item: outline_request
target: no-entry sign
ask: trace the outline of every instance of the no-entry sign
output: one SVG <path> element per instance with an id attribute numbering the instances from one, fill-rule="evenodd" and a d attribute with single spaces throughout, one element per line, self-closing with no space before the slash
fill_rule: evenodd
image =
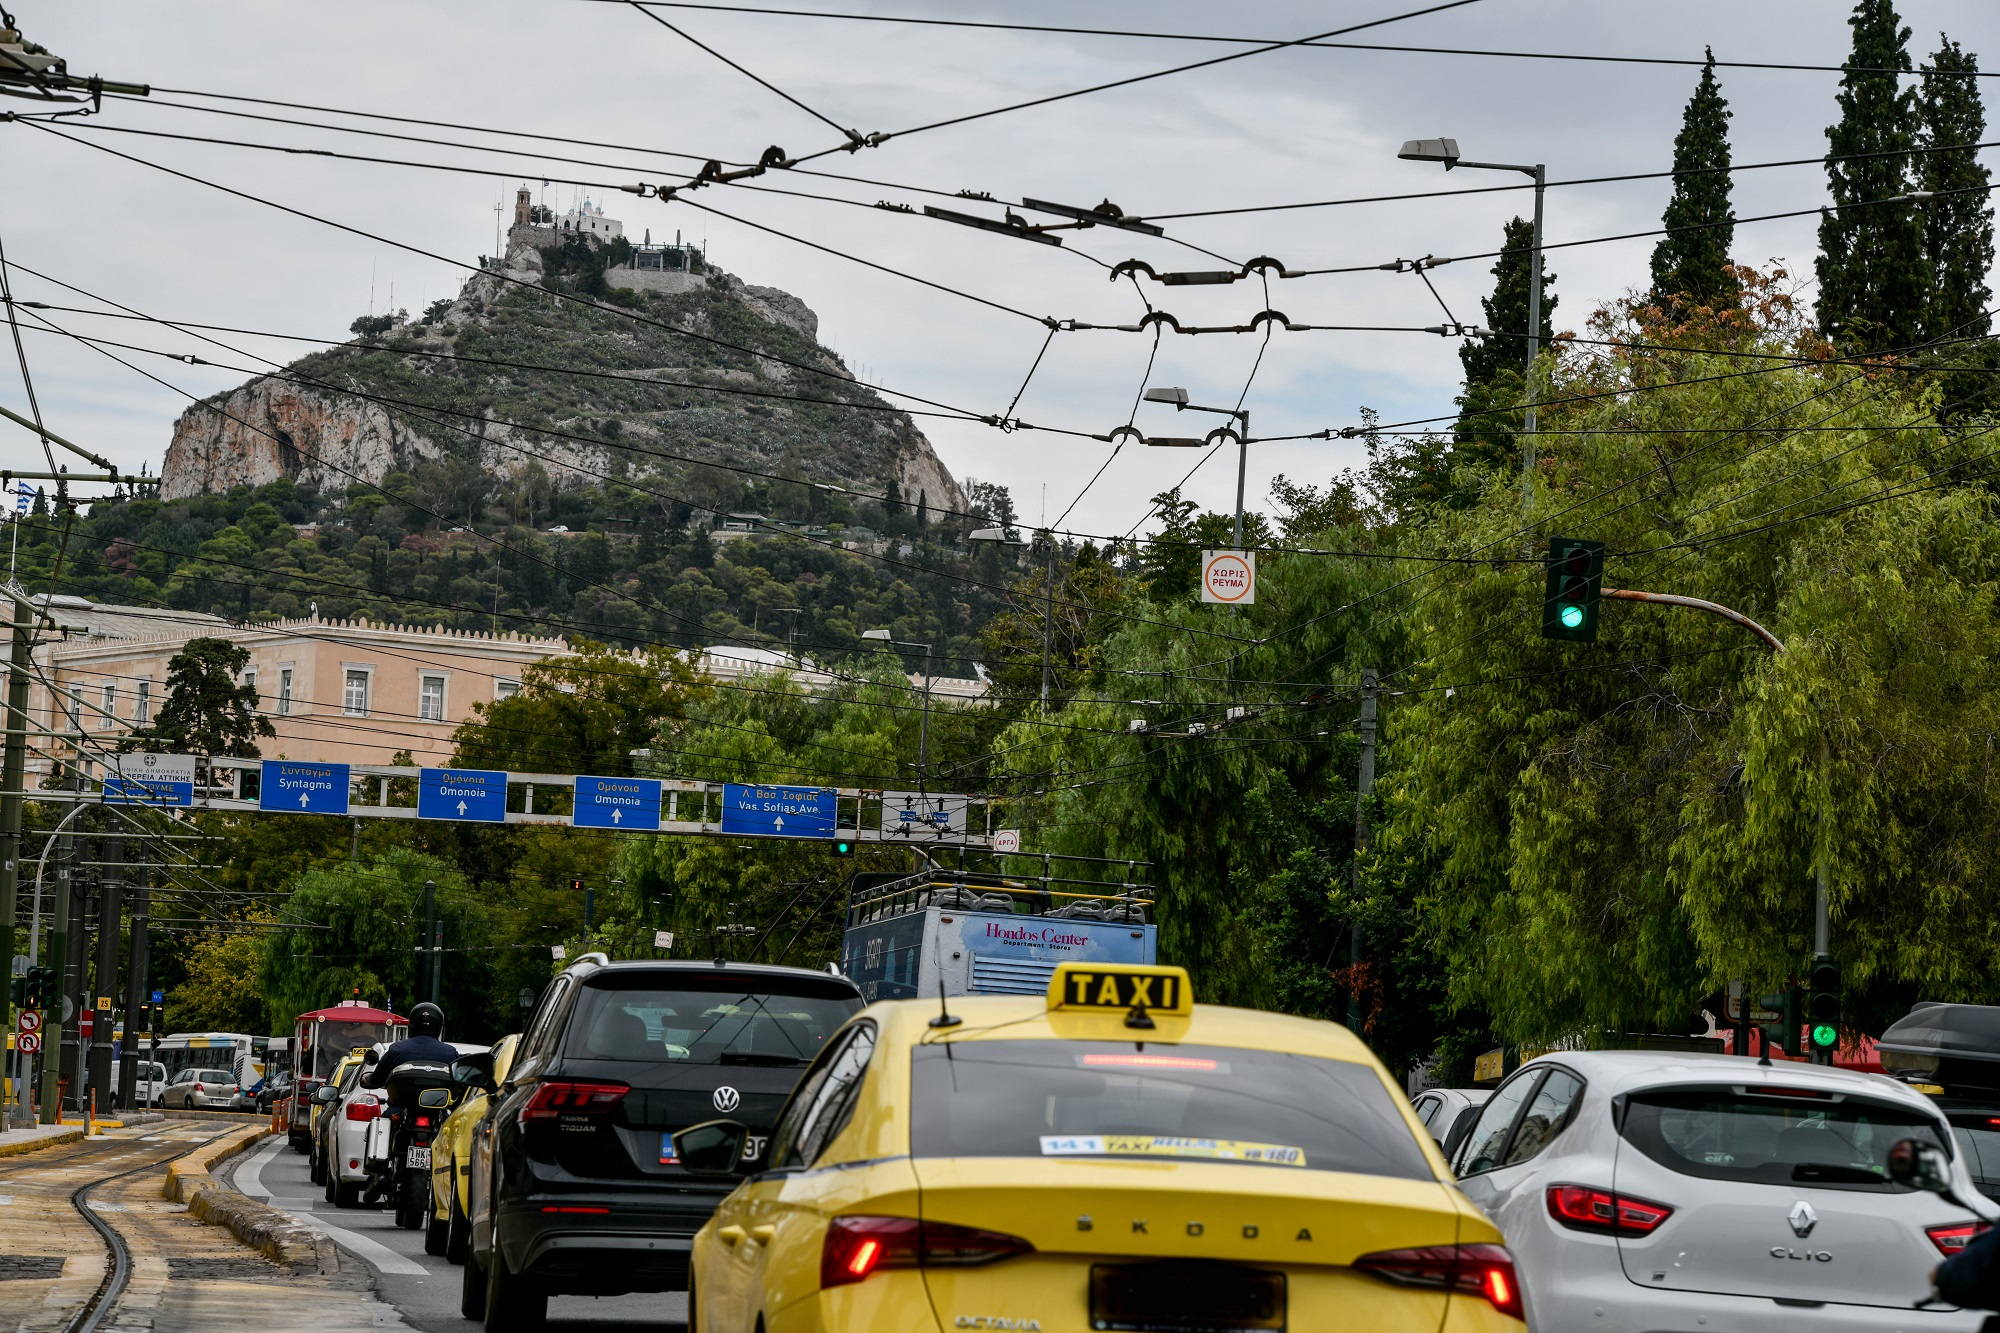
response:
<path id="1" fill-rule="evenodd" d="M 1203 550 L 1200 585 L 1202 602 L 1210 604 L 1242 605 L 1255 603 L 1255 552 L 1224 550 Z"/>

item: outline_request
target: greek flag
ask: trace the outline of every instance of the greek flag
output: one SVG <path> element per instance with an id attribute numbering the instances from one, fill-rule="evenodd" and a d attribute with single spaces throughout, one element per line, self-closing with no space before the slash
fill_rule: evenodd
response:
<path id="1" fill-rule="evenodd" d="M 17 483 L 18 487 L 16 502 L 16 508 L 17 516 L 25 516 L 29 511 L 33 497 L 33 491 L 24 483 Z"/>

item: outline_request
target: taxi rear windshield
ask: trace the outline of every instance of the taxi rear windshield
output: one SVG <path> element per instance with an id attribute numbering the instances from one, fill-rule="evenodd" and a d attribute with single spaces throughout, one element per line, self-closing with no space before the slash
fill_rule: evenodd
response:
<path id="1" fill-rule="evenodd" d="M 1236 1048 L 1066 1041 L 1009 1040 L 930 1044 L 913 1050 L 912 1151 L 918 1157 L 1138 1158 L 1239 1162 L 1276 1170 L 1323 1170 L 1428 1180 L 1434 1175 L 1396 1103 L 1369 1066 L 1277 1052 Z"/>
<path id="2" fill-rule="evenodd" d="M 1811 1187 L 1889 1192 L 1902 1188 L 1890 1182 L 1885 1164 L 1889 1148 L 1903 1138 L 1916 1138 L 1949 1150 L 1934 1117 L 1919 1109 L 1848 1096 L 1780 1095 L 1730 1089 L 1682 1089 L 1633 1095 L 1623 1119 L 1623 1136 L 1649 1158 L 1679 1173 L 1705 1178 Z"/>

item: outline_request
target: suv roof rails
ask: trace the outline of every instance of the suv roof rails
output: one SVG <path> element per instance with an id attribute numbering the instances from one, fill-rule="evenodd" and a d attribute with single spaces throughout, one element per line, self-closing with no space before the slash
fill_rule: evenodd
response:
<path id="1" fill-rule="evenodd" d="M 611 961 L 606 953 L 599 951 L 593 951 L 579 956 L 571 966 L 573 968 L 587 963 L 602 966 L 609 965 Z"/>

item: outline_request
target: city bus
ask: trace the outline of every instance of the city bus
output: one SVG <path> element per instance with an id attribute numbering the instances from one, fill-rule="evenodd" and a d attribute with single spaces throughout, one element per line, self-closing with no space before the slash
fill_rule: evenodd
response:
<path id="1" fill-rule="evenodd" d="M 408 1035 L 408 1020 L 387 1010 L 374 1008 L 357 999 L 297 1015 L 290 1050 L 294 1074 L 291 1095 L 273 1106 L 272 1129 L 286 1133 L 289 1144 L 297 1151 L 306 1152 L 311 1148 L 310 1115 L 312 1093 L 332 1074 L 342 1057 L 355 1048 L 395 1042 Z"/>

